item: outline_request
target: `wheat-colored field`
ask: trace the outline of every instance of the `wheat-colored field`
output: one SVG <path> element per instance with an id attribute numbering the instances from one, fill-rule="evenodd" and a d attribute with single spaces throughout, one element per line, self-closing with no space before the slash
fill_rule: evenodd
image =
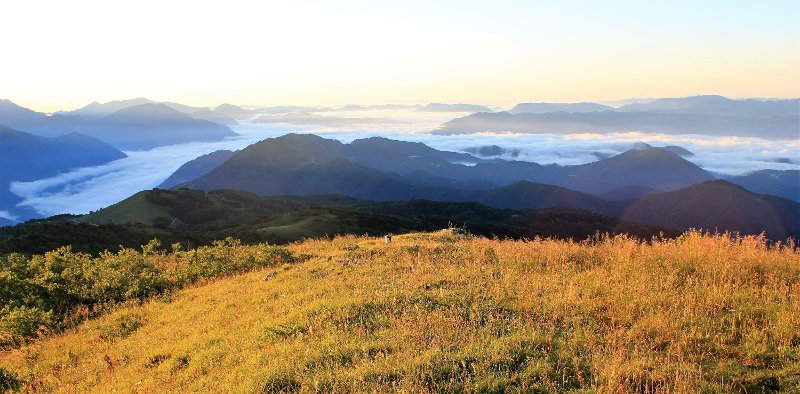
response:
<path id="1" fill-rule="evenodd" d="M 450 231 L 399 235 L 388 245 L 382 239 L 351 236 L 301 242 L 287 247 L 298 259 L 245 273 L 199 283 L 144 302 L 125 304 L 58 334 L 52 333 L 0 355 L 0 371 L 22 391 L 47 392 L 395 392 L 739 392 L 800 391 L 800 254 L 793 245 L 768 246 L 763 239 L 688 233 L 677 239 L 642 242 L 622 236 L 579 242 L 553 240 L 507 241 L 461 236 Z M 170 253 L 148 254 L 148 259 L 168 261 Z M 251 246 L 234 245 L 243 252 Z"/>

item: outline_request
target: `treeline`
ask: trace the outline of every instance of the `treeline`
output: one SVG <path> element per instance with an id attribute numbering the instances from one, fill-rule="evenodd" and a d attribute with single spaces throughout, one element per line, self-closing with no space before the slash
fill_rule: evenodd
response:
<path id="1" fill-rule="evenodd" d="M 173 244 L 171 251 L 162 250 L 160 241 L 154 240 L 138 249 L 124 248 L 115 253 L 103 252 L 96 258 L 87 253 L 74 251 L 71 247 L 62 247 L 42 255 L 27 256 L 13 253 L 0 258 L 0 346 L 4 348 L 18 347 L 31 339 L 50 331 L 62 329 L 99 313 L 114 305 L 128 301 L 139 301 L 175 290 L 200 280 L 218 277 L 260 268 L 296 262 L 295 258 L 286 248 L 265 244 L 244 247 L 239 241 L 229 238 L 211 245 L 184 251 L 180 244 Z"/>
<path id="2" fill-rule="evenodd" d="M 70 245 L 73 251 L 87 253 L 97 256 L 104 251 L 117 251 L 124 247 L 133 248 L 146 244 L 151 240 L 156 238 L 167 244 L 180 242 L 185 245 L 190 244 L 196 240 L 183 234 L 179 234 L 165 226 L 150 226 L 142 224 L 102 224 L 72 223 L 70 218 L 55 217 L 46 220 L 36 220 L 14 226 L 0 227 L 0 255 L 13 253 L 32 254 L 43 254 L 63 246 Z"/>

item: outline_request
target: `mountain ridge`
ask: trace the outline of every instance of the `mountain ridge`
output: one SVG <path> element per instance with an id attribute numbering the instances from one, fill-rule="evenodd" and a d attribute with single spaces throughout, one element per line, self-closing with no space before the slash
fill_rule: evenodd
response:
<path id="1" fill-rule="evenodd" d="M 77 133 L 73 133 L 56 137 L 42 137 L 0 125 L 0 170 L 0 206 L 0 211 L 9 211 L 23 218 L 34 217 L 34 213 L 25 208 L 19 208 L 15 205 L 23 200 L 9 190 L 11 181 L 31 181 L 52 176 L 77 168 L 103 164 L 127 157 L 126 154 L 95 138 Z"/>
<path id="2" fill-rule="evenodd" d="M 690 186 L 676 191 L 647 195 L 631 203 L 620 217 L 625 219 L 643 223 L 655 224 L 683 230 L 691 228 L 702 228 L 707 230 L 734 231 L 750 235 L 765 233 L 768 238 L 775 240 L 784 240 L 789 237 L 800 238 L 800 203 L 779 197 L 753 193 L 742 187 L 724 180 L 715 180 Z"/>
<path id="3" fill-rule="evenodd" d="M 0 124 L 29 133 L 46 137 L 53 137 L 78 132 L 101 140 L 119 149 L 131 150 L 150 149 L 154 147 L 188 142 L 218 140 L 237 135 L 229 127 L 205 120 L 196 119 L 165 104 L 149 102 L 123 108 L 117 111 L 98 117 L 85 117 L 71 114 L 57 113 L 49 116 L 16 105 L 6 100 L 0 108 Z"/>

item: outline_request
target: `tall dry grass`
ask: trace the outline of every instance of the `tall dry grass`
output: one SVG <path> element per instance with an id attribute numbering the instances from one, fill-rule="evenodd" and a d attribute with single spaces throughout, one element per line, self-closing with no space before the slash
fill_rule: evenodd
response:
<path id="1" fill-rule="evenodd" d="M 157 392 L 171 391 L 436 392 L 757 392 L 800 391 L 800 255 L 793 244 L 768 245 L 763 238 L 688 233 L 677 239 L 642 242 L 623 236 L 576 242 L 554 240 L 510 241 L 468 238 L 447 232 L 396 236 L 390 245 L 379 239 L 352 236 L 298 243 L 288 248 L 304 262 L 222 279 L 175 293 L 170 297 L 124 307 L 73 330 L 0 355 L 0 368 L 19 379 L 21 389 L 34 391 Z"/>

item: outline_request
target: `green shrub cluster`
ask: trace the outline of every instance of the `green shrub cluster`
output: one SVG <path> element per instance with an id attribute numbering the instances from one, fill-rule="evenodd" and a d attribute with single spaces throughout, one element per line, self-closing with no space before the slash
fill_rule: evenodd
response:
<path id="1" fill-rule="evenodd" d="M 129 301 L 139 301 L 177 289 L 198 281 L 270 266 L 293 262 L 293 255 L 285 248 L 266 244 L 246 247 L 236 240 L 228 239 L 185 252 L 176 244 L 171 252 L 164 251 L 156 239 L 138 249 L 124 248 L 115 253 L 103 252 L 97 258 L 85 253 L 75 252 L 69 247 L 63 247 L 47 253 L 30 257 L 19 254 L 11 254 L 0 259 L 0 347 L 15 347 L 50 330 L 62 328 L 96 314 L 113 305 Z"/>

